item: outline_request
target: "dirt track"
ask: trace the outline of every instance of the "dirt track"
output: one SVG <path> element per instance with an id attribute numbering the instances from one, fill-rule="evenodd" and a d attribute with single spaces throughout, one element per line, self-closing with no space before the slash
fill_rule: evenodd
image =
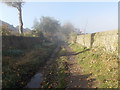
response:
<path id="1" fill-rule="evenodd" d="M 92 87 L 94 83 L 95 79 L 90 79 L 89 77 L 93 74 L 88 74 L 84 75 L 82 74 L 82 70 L 80 66 L 76 60 L 75 59 L 76 52 L 72 52 L 72 49 L 67 46 L 65 46 L 65 47 L 67 51 L 66 57 L 67 55 L 68 57 L 68 63 L 67 61 L 68 65 L 67 63 L 69 72 L 69 77 L 67 79 L 67 86 L 65 87 L 70 88 L 92 88 Z"/>

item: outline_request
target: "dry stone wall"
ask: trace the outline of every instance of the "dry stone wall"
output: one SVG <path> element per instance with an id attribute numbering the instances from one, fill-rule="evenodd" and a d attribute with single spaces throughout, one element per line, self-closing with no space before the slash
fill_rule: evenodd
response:
<path id="1" fill-rule="evenodd" d="M 110 30 L 112 31 L 99 32 L 90 34 L 82 35 L 78 35 L 76 41 L 78 43 L 89 48 L 104 48 L 102 49 L 110 52 L 118 52 L 118 31 L 116 30 Z"/>

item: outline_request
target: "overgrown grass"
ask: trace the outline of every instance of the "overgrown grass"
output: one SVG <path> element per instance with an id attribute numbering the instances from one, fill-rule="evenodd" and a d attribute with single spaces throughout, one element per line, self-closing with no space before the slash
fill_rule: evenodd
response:
<path id="1" fill-rule="evenodd" d="M 65 52 L 65 49 L 64 49 L 60 50 L 60 52 L 58 53 L 58 57 L 57 58 L 52 64 L 48 66 L 46 72 L 46 76 L 44 77 L 46 77 L 42 84 L 42 88 L 65 88 L 66 87 L 66 83 L 67 71 L 67 67 L 66 63 L 67 61 L 67 57 L 65 56 L 60 56 L 62 52 Z"/>
<path id="2" fill-rule="evenodd" d="M 47 46 L 43 45 L 42 46 L 40 45 L 34 46 L 34 48 L 28 50 L 22 54 L 24 52 L 21 50 L 16 49 L 12 50 L 7 50 L 7 51 L 3 53 L 3 62 L 2 66 L 3 64 L 2 71 L 3 71 L 2 76 L 2 83 L 3 81 L 2 86 L 4 88 L 23 88 L 34 74 L 36 73 L 39 68 L 39 67 L 44 65 L 46 61 L 49 57 L 53 51 L 56 46 L 53 44 L 51 44 Z"/>
<path id="3" fill-rule="evenodd" d="M 83 48 L 85 47 L 83 47 L 77 44 L 72 44 L 69 46 L 73 48 L 72 49 L 76 52 L 84 51 L 84 52 L 77 55 L 76 54 L 76 59 L 80 65 L 83 70 L 83 73 L 87 74 L 92 73 L 92 76 L 90 76 L 96 78 L 97 83 L 96 84 L 97 87 L 100 88 L 118 88 L 118 79 L 117 81 L 118 77 L 118 60 L 117 56 L 113 54 L 109 54 L 105 52 L 101 49 L 102 50 L 98 49 L 91 49 L 87 51 L 84 50 L 87 50 Z"/>

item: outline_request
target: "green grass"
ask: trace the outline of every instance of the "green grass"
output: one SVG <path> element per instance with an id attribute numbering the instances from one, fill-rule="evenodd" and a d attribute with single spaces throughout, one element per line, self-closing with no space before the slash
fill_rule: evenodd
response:
<path id="1" fill-rule="evenodd" d="M 3 55 L 3 62 L 2 66 L 3 64 L 2 71 L 3 71 L 2 76 L 2 83 L 3 81 L 2 86 L 4 88 L 21 88 L 25 86 L 33 75 L 37 72 L 38 68 L 44 65 L 46 61 L 49 57 L 53 51 L 56 46 L 53 44 L 54 45 L 47 46 L 49 48 L 45 48 L 47 47 L 45 46 L 42 46 L 36 45 L 39 46 L 31 49 L 28 50 L 30 51 L 23 52 L 24 54 L 25 55 L 21 54 L 21 50 L 16 49 L 4 52 L 5 55 Z M 16 58 L 16 55 L 19 55 L 19 57 L 17 56 Z"/>
<path id="2" fill-rule="evenodd" d="M 76 58 L 78 62 L 82 68 L 84 72 L 83 73 L 87 74 L 92 73 L 92 76 L 90 76 L 96 78 L 96 81 L 99 83 L 96 83 L 96 86 L 99 88 L 117 88 L 118 86 L 118 79 L 117 81 L 118 75 L 118 60 L 117 56 L 113 54 L 109 54 L 103 51 L 104 50 L 96 49 L 93 49 L 89 50 L 77 55 Z M 77 44 L 71 44 L 70 47 L 76 52 L 83 51 L 85 50 L 84 47 L 81 46 Z"/>

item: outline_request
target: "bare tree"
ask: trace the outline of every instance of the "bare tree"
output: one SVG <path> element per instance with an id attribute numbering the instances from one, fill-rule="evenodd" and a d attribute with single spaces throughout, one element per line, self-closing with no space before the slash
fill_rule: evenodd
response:
<path id="1" fill-rule="evenodd" d="M 21 0 L 12 0 L 9 2 L 4 2 L 7 0 L 3 0 L 5 1 L 3 2 L 9 6 L 17 8 L 18 12 L 19 20 L 19 33 L 22 34 L 23 34 L 23 27 L 22 14 L 22 5 L 25 3 Z"/>

